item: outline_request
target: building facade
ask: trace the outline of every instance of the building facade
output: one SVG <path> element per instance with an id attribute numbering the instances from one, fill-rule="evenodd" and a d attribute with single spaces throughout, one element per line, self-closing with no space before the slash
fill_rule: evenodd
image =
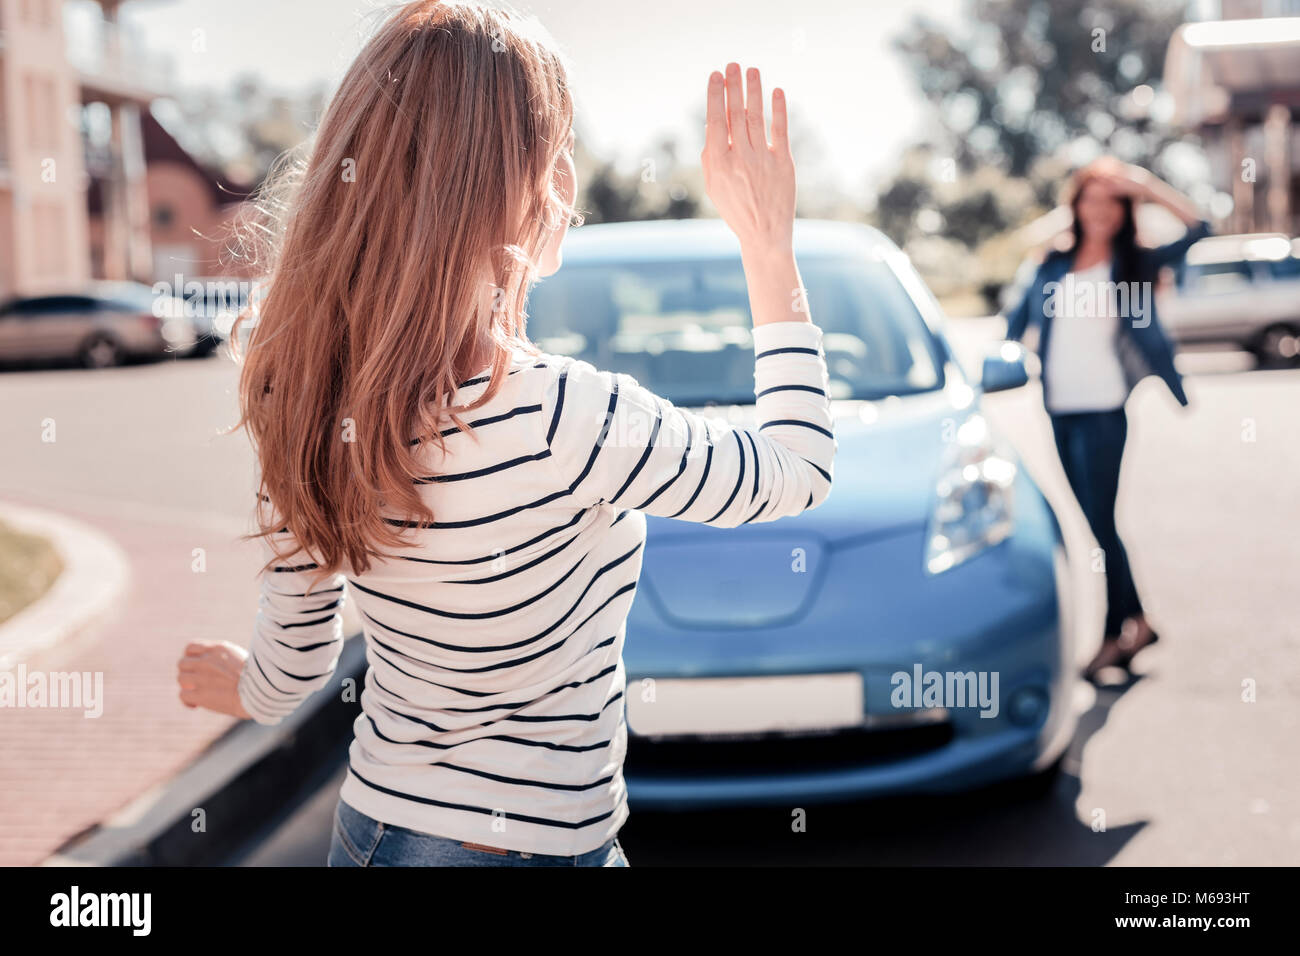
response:
<path id="1" fill-rule="evenodd" d="M 1200 136 L 1210 161 L 1215 184 L 1231 193 L 1234 205 L 1223 225 L 1225 231 L 1239 233 L 1272 232 L 1300 235 L 1300 127 L 1294 122 L 1300 107 L 1300 0 L 1221 0 L 1211 11 L 1222 16 L 1181 25 L 1171 39 L 1165 65 L 1164 86 L 1175 98 L 1177 123 Z"/>
<path id="2" fill-rule="evenodd" d="M 0 0 L 0 295 L 27 294 L 85 281 L 90 275 L 86 206 L 86 179 L 81 138 L 76 117 L 81 98 L 79 75 L 66 56 L 61 0 Z"/>
<path id="3" fill-rule="evenodd" d="M 164 68 L 120 24 L 119 11 L 128 0 L 96 0 L 97 16 L 65 20 L 62 0 L 0 0 L 0 298 L 76 289 L 91 279 L 126 279 L 146 282 L 241 273 L 223 253 L 234 221 L 250 190 L 224 183 L 193 159 L 150 113 L 150 104 L 172 86 Z"/>

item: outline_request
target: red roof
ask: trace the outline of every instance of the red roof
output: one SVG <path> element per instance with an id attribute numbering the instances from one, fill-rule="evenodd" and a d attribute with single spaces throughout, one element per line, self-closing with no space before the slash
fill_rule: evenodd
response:
<path id="1" fill-rule="evenodd" d="M 204 180 L 210 191 L 215 206 L 222 206 L 240 202 L 250 198 L 255 188 L 249 185 L 232 183 L 194 158 L 162 125 L 147 109 L 140 112 L 144 156 L 146 165 L 161 162 L 177 163 L 188 167 Z M 92 175 L 88 190 L 88 205 L 90 214 L 102 214 L 103 202 L 100 180 Z"/>

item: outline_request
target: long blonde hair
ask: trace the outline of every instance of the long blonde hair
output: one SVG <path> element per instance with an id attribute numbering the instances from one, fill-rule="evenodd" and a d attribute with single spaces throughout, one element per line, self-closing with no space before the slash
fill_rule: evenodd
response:
<path id="1" fill-rule="evenodd" d="M 562 59 L 535 21 L 477 3 L 423 0 L 396 7 L 352 64 L 323 117 L 306 161 L 283 163 L 259 204 L 265 220 L 257 226 L 269 240 L 269 278 L 251 333 L 239 384 L 241 419 L 257 451 L 261 469 L 257 538 L 289 530 L 323 576 L 345 567 L 361 574 L 384 549 L 404 546 L 405 521 L 428 527 L 434 520 L 413 479 L 428 472 L 418 463 L 419 439 L 442 444 L 441 427 L 489 401 L 499 391 L 514 346 L 533 351 L 525 336 L 525 300 L 550 229 L 574 212 L 557 187 L 556 162 L 572 129 L 573 107 Z M 447 404 L 464 377 L 490 366 L 491 383 L 478 399 L 464 406 Z"/>

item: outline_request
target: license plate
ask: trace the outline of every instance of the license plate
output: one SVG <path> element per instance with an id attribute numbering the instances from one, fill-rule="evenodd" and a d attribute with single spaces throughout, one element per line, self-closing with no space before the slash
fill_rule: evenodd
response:
<path id="1" fill-rule="evenodd" d="M 627 718 L 632 732 L 647 736 L 752 734 L 833 729 L 862 725 L 864 717 L 864 691 L 861 675 L 857 673 L 751 677 L 633 680 L 627 684 Z"/>

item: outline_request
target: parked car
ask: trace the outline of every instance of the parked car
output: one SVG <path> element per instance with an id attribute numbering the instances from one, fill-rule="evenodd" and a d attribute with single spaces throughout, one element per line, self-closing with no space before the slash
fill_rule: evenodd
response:
<path id="1" fill-rule="evenodd" d="M 963 789 L 1007 779 L 1050 781 L 1074 729 L 1068 560 L 1057 519 L 1039 490 L 980 412 L 980 393 L 1025 384 L 1024 351 L 1011 342 L 985 361 L 982 389 L 967 383 L 942 332 L 940 308 L 904 255 L 879 232 L 853 224 L 798 221 L 794 239 L 809 306 L 823 336 L 839 446 L 833 490 L 822 506 L 794 518 L 726 530 L 651 516 L 639 595 L 630 613 L 626 645 L 628 744 L 625 774 L 631 803 L 643 807 L 676 808 L 813 801 Z M 564 267 L 533 289 L 527 333 L 540 347 L 626 374 L 675 403 L 744 424 L 755 422 L 751 317 L 738 245 L 720 220 L 591 225 L 574 230 L 564 245 Z M 986 681 L 988 707 L 956 697 L 967 676 Z M 954 694 L 921 694 L 934 673 Z"/>
<path id="2" fill-rule="evenodd" d="M 187 314 L 195 324 L 197 340 L 193 349 L 189 354 L 194 357 L 208 356 L 221 344 L 228 340 L 235 319 L 248 303 L 249 283 L 240 280 L 223 278 L 198 279 L 186 287 L 185 298 Z"/>
<path id="3" fill-rule="evenodd" d="M 74 293 L 55 294 L 14 299 L 0 307 L 0 361 L 78 361 L 89 369 L 113 366 L 134 358 L 155 358 L 183 354 L 193 347 L 196 339 L 193 323 L 184 315 L 184 302 L 169 296 L 157 296 L 149 286 L 128 282 L 99 282 Z"/>
<path id="4" fill-rule="evenodd" d="M 1173 286 L 1163 290 L 1158 305 L 1162 321 L 1173 338 L 1180 343 L 1218 343 L 1231 345 L 1253 352 L 1266 364 L 1288 363 L 1300 358 L 1300 242 L 1279 234 L 1249 234 L 1206 238 L 1192 246 Z"/>

